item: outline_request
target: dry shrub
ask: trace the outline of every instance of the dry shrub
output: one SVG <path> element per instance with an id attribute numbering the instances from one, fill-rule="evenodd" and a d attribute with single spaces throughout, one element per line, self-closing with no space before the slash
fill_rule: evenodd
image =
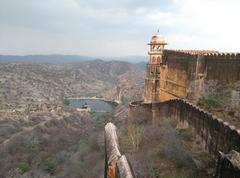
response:
<path id="1" fill-rule="evenodd" d="M 194 159 L 196 153 L 192 152 L 192 151 L 188 144 L 194 140 L 189 138 L 193 136 L 191 130 L 181 131 L 176 129 L 177 125 L 177 121 L 170 118 L 163 118 L 160 120 L 145 122 L 140 122 L 136 121 L 127 123 L 127 125 L 123 125 L 120 129 L 119 135 L 120 141 L 120 147 L 122 148 L 122 152 L 126 154 L 132 166 L 135 173 L 136 177 L 144 177 L 155 178 L 160 177 L 175 178 L 179 177 L 190 178 L 196 177 L 197 178 L 208 177 L 206 170 L 202 171 L 197 169 Z M 202 162 L 201 158 L 198 158 L 200 162 Z"/>

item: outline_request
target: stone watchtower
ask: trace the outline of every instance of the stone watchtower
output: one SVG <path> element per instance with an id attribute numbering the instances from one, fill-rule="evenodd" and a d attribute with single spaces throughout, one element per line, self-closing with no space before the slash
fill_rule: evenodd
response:
<path id="1" fill-rule="evenodd" d="M 168 43 L 165 43 L 164 39 L 160 35 L 158 31 L 157 33 L 153 35 L 151 40 L 149 44 L 147 45 L 150 45 L 150 51 L 148 52 L 149 56 L 149 61 L 146 68 L 145 91 L 144 94 L 144 103 L 152 103 L 160 100 L 160 67 L 162 63 L 163 58 L 163 54 L 164 46 Z"/>

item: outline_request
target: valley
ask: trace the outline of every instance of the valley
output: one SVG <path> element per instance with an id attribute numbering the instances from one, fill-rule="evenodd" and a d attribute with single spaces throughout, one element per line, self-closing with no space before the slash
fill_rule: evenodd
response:
<path id="1" fill-rule="evenodd" d="M 126 103 L 134 98 L 141 97 L 143 86 L 144 69 L 137 65 L 125 62 L 112 61 L 108 62 L 98 60 L 75 63 L 63 64 L 53 64 L 18 62 L 8 62 L 0 64 L 0 136 L 0 154 L 2 155 L 0 159 L 0 177 L 13 177 L 11 178 L 23 177 L 99 177 L 99 172 L 104 173 L 104 147 L 103 128 L 104 124 L 112 119 L 114 115 L 114 111 L 109 111 L 100 115 L 94 112 L 79 112 L 74 107 L 68 106 L 63 103 L 64 98 L 93 97 L 104 97 L 111 101 L 120 99 Z"/>

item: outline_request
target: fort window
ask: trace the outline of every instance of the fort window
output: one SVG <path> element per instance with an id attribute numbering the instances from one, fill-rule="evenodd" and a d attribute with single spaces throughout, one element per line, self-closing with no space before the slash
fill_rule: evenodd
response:
<path id="1" fill-rule="evenodd" d="M 156 58 L 154 57 L 152 57 L 152 63 L 155 63 Z"/>
<path id="2" fill-rule="evenodd" d="M 155 87 L 154 92 L 156 93 L 158 88 L 159 82 L 159 80 L 156 80 L 155 83 Z"/>

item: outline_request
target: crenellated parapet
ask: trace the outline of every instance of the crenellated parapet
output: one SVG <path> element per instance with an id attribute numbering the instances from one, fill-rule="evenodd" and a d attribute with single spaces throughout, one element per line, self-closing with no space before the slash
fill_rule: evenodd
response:
<path id="1" fill-rule="evenodd" d="M 235 59 L 239 59 L 240 61 L 240 53 L 225 53 L 217 51 L 207 50 L 164 50 L 164 54 L 167 56 L 168 55 L 175 55 L 177 56 L 186 57 L 202 55 L 207 58 L 210 59 L 229 59 L 227 60 Z"/>
<path id="2" fill-rule="evenodd" d="M 219 60 L 223 59 L 232 60 L 240 60 L 240 53 L 209 53 L 205 54 L 205 57 L 208 59 L 215 59 Z"/>
<path id="3" fill-rule="evenodd" d="M 191 57 L 195 55 L 196 56 L 198 55 L 190 52 L 186 52 L 185 50 L 164 50 L 164 56 L 169 56 L 170 55 L 184 57 Z"/>

